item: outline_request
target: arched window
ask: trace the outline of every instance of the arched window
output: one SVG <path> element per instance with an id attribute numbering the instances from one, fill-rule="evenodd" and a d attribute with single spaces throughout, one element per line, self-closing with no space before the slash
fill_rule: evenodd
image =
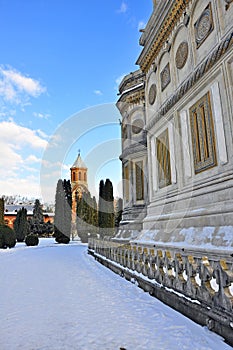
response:
<path id="1" fill-rule="evenodd" d="M 74 171 L 73 173 L 72 176 L 73 174 L 72 180 L 75 181 L 76 181 L 76 173 Z"/>
<path id="2" fill-rule="evenodd" d="M 81 172 L 79 172 L 79 181 L 81 181 Z"/>
<path id="3" fill-rule="evenodd" d="M 84 181 L 86 182 L 87 181 L 86 172 L 84 174 Z"/>

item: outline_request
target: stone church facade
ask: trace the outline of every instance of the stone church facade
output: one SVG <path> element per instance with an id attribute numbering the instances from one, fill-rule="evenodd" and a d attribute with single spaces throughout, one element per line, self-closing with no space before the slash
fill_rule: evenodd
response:
<path id="1" fill-rule="evenodd" d="M 116 238 L 122 240 L 140 240 L 167 243 L 185 242 L 191 245 L 209 244 L 214 247 L 233 247 L 233 102 L 233 0 L 161 0 L 154 2 L 153 12 L 140 38 L 141 53 L 137 60 L 138 70 L 125 76 L 119 87 L 120 96 L 117 105 L 122 117 L 122 153 L 120 157 L 122 161 L 124 209 L 119 232 Z"/>

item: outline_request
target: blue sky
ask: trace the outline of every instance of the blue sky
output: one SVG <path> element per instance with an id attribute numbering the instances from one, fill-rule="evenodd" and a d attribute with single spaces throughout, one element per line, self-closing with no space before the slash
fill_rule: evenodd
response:
<path id="1" fill-rule="evenodd" d="M 0 128 L 1 132 L 0 145 L 0 194 L 17 194 L 37 197 L 42 195 L 42 200 L 53 200 L 57 178 L 69 178 L 69 169 L 81 148 L 81 154 L 89 169 L 89 184 L 91 192 L 95 191 L 101 178 L 109 178 L 113 181 L 116 195 L 120 192 L 121 165 L 118 159 L 120 152 L 120 130 L 118 122 L 119 114 L 114 106 L 117 100 L 117 87 L 123 75 L 137 69 L 135 62 L 141 50 L 138 41 L 140 36 L 139 29 L 144 27 L 152 11 L 152 0 L 94 0 L 88 1 L 68 0 L 0 0 L 0 39 L 1 47 L 0 70 Z M 50 182 L 45 184 L 43 177 L 50 178 Z M 65 143 L 62 137 L 65 133 L 67 139 Z M 89 118 L 94 120 L 92 124 L 88 122 Z M 66 132 L 66 128 L 70 128 L 70 132 Z"/>

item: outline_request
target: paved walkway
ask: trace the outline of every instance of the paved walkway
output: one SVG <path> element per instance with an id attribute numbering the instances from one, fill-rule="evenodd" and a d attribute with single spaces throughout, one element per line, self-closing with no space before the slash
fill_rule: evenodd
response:
<path id="1" fill-rule="evenodd" d="M 0 252 L 0 274 L 1 278 L 0 305 L 0 350 L 118 350 L 122 347 L 128 350 L 177 350 L 187 349 L 198 350 L 214 350 L 231 349 L 220 337 L 197 325 L 158 301 L 96 262 L 92 257 L 87 254 L 87 247 L 75 244 L 58 245 L 45 239 L 38 247 L 31 248 L 20 245 L 14 249 Z"/>

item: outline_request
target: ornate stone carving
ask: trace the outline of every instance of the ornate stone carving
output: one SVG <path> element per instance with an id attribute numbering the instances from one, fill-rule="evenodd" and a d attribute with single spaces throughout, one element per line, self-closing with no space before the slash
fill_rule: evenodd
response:
<path id="1" fill-rule="evenodd" d="M 182 69 L 184 66 L 187 60 L 188 56 L 188 45 L 187 41 L 182 41 L 184 42 L 181 42 L 176 52 L 175 60 L 176 64 L 176 66 L 178 69 Z"/>
<path id="2" fill-rule="evenodd" d="M 194 168 L 195 174 L 199 173 L 213 167 L 217 164 L 216 155 L 215 138 L 211 106 L 210 98 L 210 94 L 208 92 L 192 106 L 189 111 L 190 115 L 190 122 L 192 138 L 193 154 Z"/>
<path id="3" fill-rule="evenodd" d="M 165 104 L 157 113 L 156 117 L 151 120 L 146 126 L 146 129 L 149 130 L 153 127 L 158 120 L 163 116 L 182 98 L 203 76 L 206 73 L 220 60 L 222 56 L 232 48 L 233 44 L 233 30 L 225 39 L 221 41 L 214 51 L 210 53 L 208 57 L 204 60 L 202 64 L 196 68 L 196 69 L 190 76 L 187 81 L 184 82 L 180 87 L 177 92 L 176 92 L 169 98 Z"/>
<path id="4" fill-rule="evenodd" d="M 152 105 L 154 104 L 156 97 L 157 93 L 157 89 L 155 84 L 152 84 L 149 90 L 149 104 Z"/>
<path id="5" fill-rule="evenodd" d="M 187 253 L 183 253 L 179 248 L 165 246 L 160 248 L 156 248 L 141 246 L 124 245 L 110 241 L 103 240 L 99 240 L 91 238 L 88 243 L 88 248 L 95 251 L 94 253 L 116 262 L 131 270 L 131 272 L 136 271 L 166 287 L 171 288 L 177 292 L 205 304 L 212 309 L 212 313 L 222 311 L 227 319 L 232 320 L 232 316 L 228 317 L 232 314 L 233 302 L 233 298 L 229 290 L 229 288 L 233 282 L 233 262 L 226 253 L 224 257 L 210 257 L 197 249 L 187 256 Z M 215 286 L 210 282 L 215 280 Z"/>
<path id="6" fill-rule="evenodd" d="M 166 21 L 164 21 L 160 29 L 157 34 L 153 40 L 153 43 L 148 51 L 137 62 L 140 66 L 143 72 L 147 72 L 150 69 L 151 65 L 157 56 L 161 49 L 161 48 L 168 38 L 172 31 L 173 31 L 174 27 L 183 15 L 184 11 L 185 11 L 188 4 L 192 0 L 176 0 L 168 13 Z"/>
<path id="7" fill-rule="evenodd" d="M 195 31 L 195 37 L 197 48 L 199 48 L 213 30 L 214 26 L 213 23 L 213 19 L 211 6 L 210 2 L 208 5 L 202 13 L 201 15 L 197 21 L 194 25 Z"/>
<path id="8" fill-rule="evenodd" d="M 228 10 L 228 9 L 230 6 L 230 5 L 233 1 L 233 0 L 224 0 L 226 3 L 225 9 Z"/>
<path id="9" fill-rule="evenodd" d="M 122 140 L 124 141 L 128 138 L 127 125 L 123 124 L 125 125 L 122 125 Z"/>
<path id="10" fill-rule="evenodd" d="M 144 126 L 144 124 L 143 120 L 139 119 L 138 119 L 134 121 L 132 125 L 132 132 L 135 134 L 139 134 L 142 130 Z"/>
<path id="11" fill-rule="evenodd" d="M 136 190 L 136 200 L 143 200 L 144 198 L 144 181 L 143 166 L 143 162 L 141 161 L 135 163 L 135 172 Z"/>
<path id="12" fill-rule="evenodd" d="M 164 68 L 160 74 L 161 80 L 161 89 L 162 91 L 167 87 L 171 80 L 170 73 L 170 67 L 168 62 L 167 64 Z"/>

